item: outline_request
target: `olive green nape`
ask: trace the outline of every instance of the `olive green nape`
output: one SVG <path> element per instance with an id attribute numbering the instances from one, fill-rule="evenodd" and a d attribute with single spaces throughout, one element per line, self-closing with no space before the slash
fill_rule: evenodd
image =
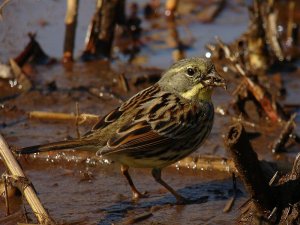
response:
<path id="1" fill-rule="evenodd" d="M 209 59 L 202 57 L 192 57 L 190 58 L 186 58 L 178 61 L 171 66 L 166 72 L 172 72 L 176 73 L 183 69 L 185 69 L 189 66 L 197 66 L 201 71 L 205 71 L 213 65 L 210 59 Z"/>

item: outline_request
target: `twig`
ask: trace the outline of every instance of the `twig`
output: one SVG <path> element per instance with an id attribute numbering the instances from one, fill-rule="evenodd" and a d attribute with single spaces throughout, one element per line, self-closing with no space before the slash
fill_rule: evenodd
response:
<path id="1" fill-rule="evenodd" d="M 269 182 L 269 186 L 270 186 L 274 185 L 276 180 L 278 180 L 278 171 L 276 171 L 272 178 L 271 178 Z"/>
<path id="2" fill-rule="evenodd" d="M 294 129 L 295 123 L 294 125 L 294 120 L 297 114 L 295 112 L 286 123 L 284 127 L 278 138 L 276 138 L 276 139 L 272 146 L 272 151 L 273 153 L 277 153 L 283 150 L 284 146 L 289 139 L 290 136 Z"/>
<path id="3" fill-rule="evenodd" d="M 5 197 L 6 213 L 6 216 L 10 215 L 9 204 L 8 196 L 7 183 L 6 175 L 3 176 L 4 181 L 4 185 Z"/>
<path id="4" fill-rule="evenodd" d="M 30 119 L 36 119 L 46 121 L 72 121 L 76 120 L 76 115 L 72 114 L 64 113 L 48 112 L 38 111 L 33 111 L 28 113 L 28 115 Z M 93 122 L 97 122 L 99 120 L 99 116 L 91 114 L 83 114 L 85 113 L 78 115 L 78 124 L 89 123 Z"/>
<path id="5" fill-rule="evenodd" d="M 300 177 L 300 154 L 299 152 L 294 161 L 294 164 L 292 170 L 290 174 L 290 179 L 292 180 L 299 179 Z"/>
<path id="6" fill-rule="evenodd" d="M 80 118 L 79 111 L 79 105 L 77 101 L 76 104 L 76 119 L 75 124 L 76 128 L 77 138 L 80 139 L 81 137 L 79 129 L 79 116 Z"/>
<path id="7" fill-rule="evenodd" d="M 118 77 L 118 84 L 122 90 L 126 93 L 128 93 L 129 89 L 129 86 L 128 81 L 124 74 L 125 73 L 121 73 Z"/>
<path id="8" fill-rule="evenodd" d="M 37 196 L 32 184 L 30 182 L 28 185 L 24 186 L 22 190 L 20 190 L 24 195 L 32 209 L 39 223 L 44 224 L 55 224 L 55 223 L 48 214 L 47 212 L 42 205 L 38 197 Z M 12 175 L 25 180 L 28 180 L 25 175 L 16 159 L 14 157 L 3 137 L 0 134 L 0 155 L 6 167 Z"/>

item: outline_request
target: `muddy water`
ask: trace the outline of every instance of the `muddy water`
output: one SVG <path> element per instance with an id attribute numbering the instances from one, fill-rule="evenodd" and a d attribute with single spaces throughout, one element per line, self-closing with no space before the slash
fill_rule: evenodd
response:
<path id="1" fill-rule="evenodd" d="M 170 168 L 163 172 L 163 177 L 176 189 L 185 196 L 198 201 L 194 204 L 186 206 L 174 206 L 175 199 L 159 185 L 155 183 L 150 174 L 150 170 L 132 169 L 132 176 L 139 189 L 149 191 L 149 198 L 132 203 L 130 190 L 126 181 L 120 173 L 119 164 L 108 164 L 102 161 L 90 162 L 84 159 L 94 156 L 93 154 L 69 152 L 65 154 L 50 153 L 36 158 L 20 159 L 25 170 L 37 190 L 42 201 L 52 216 L 60 222 L 70 223 L 93 224 L 97 223 L 105 224 L 126 222 L 130 218 L 146 213 L 152 212 L 153 216 L 146 220 L 145 223 L 182 224 L 186 222 L 192 224 L 205 222 L 227 224 L 237 215 L 237 210 L 227 214 L 220 213 L 228 200 L 232 195 L 231 190 L 232 186 L 231 175 L 227 173 L 219 173 L 198 170 L 180 169 Z M 131 95 L 139 89 L 132 87 L 130 93 L 124 94 L 117 88 L 112 80 L 118 76 L 115 71 L 98 63 L 80 64 L 74 65 L 72 71 L 66 70 L 60 66 L 54 66 L 46 69 L 42 67 L 38 68 L 37 87 L 43 88 L 43 92 L 38 90 L 25 93 L 18 97 L 4 102 L 1 112 L 1 123 L 3 123 L 1 130 L 9 144 L 13 146 L 23 146 L 60 140 L 70 137 L 76 137 L 75 123 L 45 123 L 38 121 L 29 121 L 25 113 L 34 110 L 75 113 L 75 102 L 79 102 L 80 111 L 100 115 L 104 115 L 118 104 L 120 100 L 110 96 L 108 92 L 114 92 L 123 98 Z M 222 146 L 222 139 L 220 135 L 220 130 L 226 123 L 227 119 L 216 115 L 216 124 L 209 139 L 203 147 L 193 155 L 216 153 L 215 154 L 224 156 L 225 152 Z M 96 88 L 99 92 L 107 93 L 102 98 L 92 95 L 80 87 Z M 225 97 L 219 89 L 215 94 L 215 98 L 220 104 L 230 96 Z M 47 91 L 47 84 L 54 80 L 57 84 L 58 91 Z M 235 209 L 245 200 L 245 194 L 240 193 Z M 90 125 L 79 127 L 82 134 L 92 127 Z M 2 203 L 0 212 L 3 217 L 5 211 Z M 137 74 L 143 75 L 143 71 L 136 70 Z M 134 65 L 129 71 L 134 71 Z M 239 185 L 240 191 L 244 188 Z M 1 166 L 1 172 L 5 169 Z"/>
<path id="2" fill-rule="evenodd" d="M 227 201 L 232 195 L 231 190 L 232 186 L 230 178 L 224 177 L 224 174 L 220 174 L 203 172 L 174 171 L 174 169 L 166 169 L 163 174 L 167 181 L 173 185 L 183 195 L 194 200 L 198 200 L 197 203 L 184 206 L 176 206 L 174 198 L 161 187 L 150 179 L 148 170 L 138 170 L 132 169 L 131 172 L 139 189 L 148 193 L 149 197 L 136 202 L 131 201 L 129 188 L 124 178 L 120 175 L 118 166 L 114 165 L 104 165 L 101 167 L 86 167 L 79 164 L 73 164 L 69 166 L 57 164 L 52 165 L 46 164 L 48 168 L 45 168 L 45 164 L 40 165 L 36 162 L 24 167 L 30 179 L 34 180 L 34 184 L 39 193 L 40 198 L 47 208 L 50 214 L 60 222 L 70 223 L 75 222 L 82 224 L 93 224 L 97 223 L 101 224 L 122 223 L 133 217 L 146 213 L 152 212 L 153 216 L 143 222 L 146 224 L 152 223 L 173 224 L 220 224 L 228 224 L 229 221 L 233 221 L 236 214 L 238 205 L 246 199 L 240 195 L 234 209 L 234 213 L 226 214 L 222 213 L 223 208 Z M 214 177 L 213 181 L 210 177 Z M 238 188 L 242 188 L 240 184 Z"/>
<path id="3" fill-rule="evenodd" d="M 239 212 L 238 207 L 248 198 L 243 187 L 239 182 L 237 199 L 230 213 L 222 213 L 223 208 L 232 195 L 232 187 L 231 174 L 197 169 L 184 169 L 168 168 L 162 172 L 167 182 L 183 195 L 197 201 L 193 204 L 182 206 L 174 205 L 175 199 L 163 188 L 154 182 L 148 169 L 130 169 L 133 178 L 139 190 L 148 192 L 149 197 L 136 202 L 132 202 L 130 190 L 126 181 L 120 173 L 118 164 L 109 163 L 101 159 L 91 162 L 92 153 L 70 152 L 66 153 L 52 153 L 40 156 L 20 158 L 21 163 L 37 191 L 43 203 L 53 218 L 60 223 L 71 224 L 116 224 L 129 223 L 131 218 L 151 213 L 148 219 L 143 220 L 140 224 L 232 224 Z M 35 110 L 71 113 L 75 112 L 75 102 L 79 103 L 80 112 L 91 113 L 102 116 L 145 86 L 130 86 L 130 91 L 126 93 L 120 89 L 116 81 L 120 73 L 124 73 L 130 82 L 137 77 L 151 73 L 156 74 L 171 65 L 173 48 L 169 43 L 167 25 L 159 19 L 155 22 L 143 22 L 144 34 L 143 39 L 144 45 L 130 67 L 126 62 L 128 57 L 120 54 L 118 48 L 114 48 L 116 59 L 111 63 L 101 61 L 86 63 L 77 62 L 66 67 L 59 65 L 35 67 L 35 72 L 30 75 L 36 87 L 33 91 L 0 102 L 0 128 L 8 143 L 12 146 L 18 147 L 61 140 L 76 136 L 75 124 L 34 121 L 27 119 L 27 112 Z M 30 31 L 38 31 L 38 40 L 46 52 L 52 56 L 61 57 L 64 30 L 63 19 L 65 1 L 12 1 L 4 12 L 4 22 L 0 23 L 1 34 L 0 39 L 3 47 L 0 52 L 0 59 L 4 61 L 17 55 L 27 42 L 26 33 Z M 183 43 L 193 43 L 185 52 L 186 56 L 205 54 L 204 44 L 213 40 L 214 35 L 221 36 L 224 41 L 231 41 L 246 29 L 247 15 L 245 8 L 236 6 L 231 1 L 213 24 L 202 24 L 182 18 L 176 28 Z M 216 114 L 216 121 L 210 137 L 202 147 L 193 154 L 194 158 L 203 154 L 213 154 L 227 158 L 223 145 L 222 135 L 230 123 L 230 117 Z M 80 54 L 88 22 L 92 14 L 94 1 L 80 4 L 79 21 L 76 39 L 76 55 Z M 276 136 L 278 129 L 268 125 L 263 134 L 253 141 L 261 158 L 273 161 L 277 157 L 270 153 L 268 146 Z M 299 81 L 297 70 L 291 78 L 283 77 L 289 90 L 285 103 L 298 104 Z M 229 94 L 217 89 L 214 95 L 215 105 L 226 109 L 231 98 Z M 17 212 L 21 207 L 17 198 L 12 202 L 13 212 Z M 79 127 L 81 134 L 90 129 L 92 124 Z M 0 206 L 0 218 L 5 215 L 4 204 L 1 199 Z M 291 157 L 282 157 L 284 161 L 292 159 L 298 149 L 294 148 Z M 14 224 L 21 219 L 17 218 L 6 221 L 6 224 Z M 0 173 L 5 170 L 0 164 Z M 9 93 L 0 92 L 2 97 Z M 144 1 L 138 3 L 143 6 Z M 253 132 L 260 129 L 253 128 Z"/>

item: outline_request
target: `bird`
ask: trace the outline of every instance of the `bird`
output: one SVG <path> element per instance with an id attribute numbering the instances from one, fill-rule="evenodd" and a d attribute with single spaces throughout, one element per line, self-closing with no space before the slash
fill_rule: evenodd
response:
<path id="1" fill-rule="evenodd" d="M 165 187 L 175 197 L 178 204 L 185 204 L 188 200 L 177 192 L 162 179 L 161 173 L 162 169 L 184 158 L 199 148 L 210 133 L 213 125 L 214 117 L 214 108 L 211 97 L 215 87 L 222 87 L 226 89 L 226 82 L 224 78 L 218 74 L 213 63 L 210 59 L 202 57 L 193 57 L 180 60 L 175 63 L 168 69 L 162 73 L 160 80 L 151 86 L 139 92 L 106 115 L 95 124 L 92 129 L 85 134 L 81 138 L 27 147 L 17 150 L 17 153 L 24 154 L 28 154 L 47 151 L 71 149 L 78 150 L 94 151 L 96 155 L 106 157 L 121 164 L 121 171 L 127 180 L 131 188 L 133 200 L 148 196 L 139 191 L 134 184 L 129 173 L 129 168 L 150 168 L 155 181 Z"/>

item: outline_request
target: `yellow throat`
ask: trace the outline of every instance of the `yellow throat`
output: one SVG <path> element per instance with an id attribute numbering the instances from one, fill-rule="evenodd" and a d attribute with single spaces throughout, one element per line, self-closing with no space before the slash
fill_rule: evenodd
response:
<path id="1" fill-rule="evenodd" d="M 204 86 L 200 83 L 196 85 L 191 89 L 185 92 L 181 93 L 180 93 L 182 97 L 191 100 L 200 100 L 211 101 L 211 97 L 213 89 L 211 88 L 213 87 L 202 87 Z"/>

